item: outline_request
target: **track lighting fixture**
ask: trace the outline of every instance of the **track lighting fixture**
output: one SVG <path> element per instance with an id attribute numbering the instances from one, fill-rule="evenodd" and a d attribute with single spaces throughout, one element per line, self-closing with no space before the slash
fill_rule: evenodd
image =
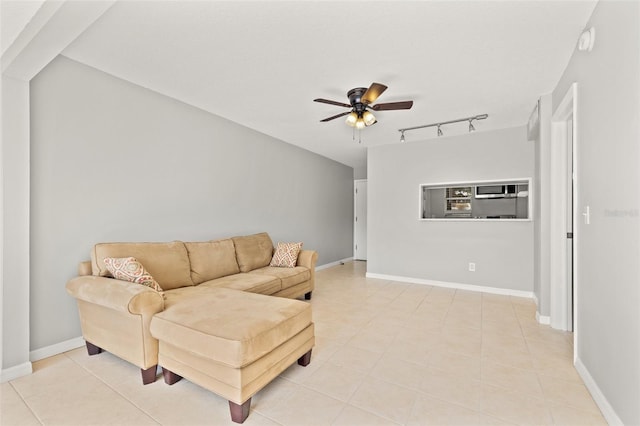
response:
<path id="1" fill-rule="evenodd" d="M 476 130 L 472 123 L 475 120 L 483 120 L 489 117 L 487 113 L 479 115 L 463 118 L 436 123 L 399 129 L 397 130 L 401 132 L 400 142 L 404 142 L 405 140 L 404 132 L 406 131 L 424 128 L 431 127 L 437 127 L 437 136 L 443 136 L 443 132 L 441 126 L 455 123 L 468 121 L 469 125 L 469 132 L 472 132 Z"/>

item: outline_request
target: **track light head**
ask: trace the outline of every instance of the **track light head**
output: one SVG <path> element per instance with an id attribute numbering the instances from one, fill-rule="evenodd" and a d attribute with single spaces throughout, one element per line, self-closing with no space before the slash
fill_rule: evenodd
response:
<path id="1" fill-rule="evenodd" d="M 405 142 L 404 130 L 402 131 L 401 132 L 400 142 L 403 143 Z"/>
<path id="2" fill-rule="evenodd" d="M 472 123 L 473 120 L 471 118 L 469 121 L 469 132 L 474 132 L 476 130 Z"/>
<path id="3" fill-rule="evenodd" d="M 437 130 L 437 136 L 439 137 L 443 135 L 443 133 L 441 129 L 441 125 L 439 124 L 438 123 Z"/>

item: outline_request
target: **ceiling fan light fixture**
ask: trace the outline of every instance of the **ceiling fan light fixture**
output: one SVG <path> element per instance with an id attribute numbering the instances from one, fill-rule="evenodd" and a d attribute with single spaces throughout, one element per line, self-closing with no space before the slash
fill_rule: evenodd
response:
<path id="1" fill-rule="evenodd" d="M 376 119 L 374 115 L 369 111 L 365 111 L 362 115 L 362 119 L 363 119 L 366 126 L 369 126 L 375 123 L 376 121 Z"/>
<path id="2" fill-rule="evenodd" d="M 351 127 L 356 127 L 357 119 L 358 121 L 358 116 L 355 112 L 351 112 L 347 117 L 345 123 Z"/>
<path id="3" fill-rule="evenodd" d="M 408 110 L 412 108 L 413 104 L 413 100 L 407 101 L 379 103 L 371 106 L 388 87 L 379 83 L 372 83 L 369 88 L 359 87 L 352 89 L 347 92 L 348 104 L 343 102 L 320 98 L 317 98 L 312 101 L 326 104 L 348 108 L 349 110 L 320 120 L 320 122 L 328 122 L 341 117 L 347 116 L 345 123 L 349 126 L 361 130 L 376 123 L 377 120 L 372 111 Z"/>

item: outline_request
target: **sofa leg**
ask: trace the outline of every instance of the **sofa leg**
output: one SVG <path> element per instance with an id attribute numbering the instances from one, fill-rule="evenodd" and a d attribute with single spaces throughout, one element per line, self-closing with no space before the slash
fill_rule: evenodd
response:
<path id="1" fill-rule="evenodd" d="M 236 423 L 243 423 L 249 415 L 250 410 L 251 398 L 250 398 L 242 404 L 239 405 L 231 401 L 229 401 L 230 412 L 232 421 Z"/>
<path id="2" fill-rule="evenodd" d="M 140 369 L 142 378 L 143 385 L 146 385 L 155 382 L 156 378 L 157 369 L 157 365 L 155 365 L 147 369 Z"/>
<path id="3" fill-rule="evenodd" d="M 86 345 L 87 351 L 89 356 L 96 355 L 102 352 L 102 348 L 99 347 L 87 341 L 86 340 Z"/>
<path id="4" fill-rule="evenodd" d="M 165 383 L 169 385 L 173 385 L 174 384 L 182 379 L 182 377 L 163 367 L 162 369 L 163 371 L 163 375 Z"/>
<path id="5" fill-rule="evenodd" d="M 312 294 L 312 292 L 307 292 L 304 296 L 305 300 L 311 300 Z"/>
<path id="6" fill-rule="evenodd" d="M 305 367 L 309 364 L 311 360 L 311 356 L 312 350 L 310 350 L 298 359 L 298 364 L 301 366 Z"/>

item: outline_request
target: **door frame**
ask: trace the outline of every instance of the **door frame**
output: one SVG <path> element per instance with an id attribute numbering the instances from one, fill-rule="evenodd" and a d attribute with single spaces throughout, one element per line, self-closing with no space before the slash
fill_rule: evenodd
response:
<path id="1" fill-rule="evenodd" d="M 353 259 L 358 261 L 357 256 L 356 248 L 357 238 L 357 220 L 356 222 L 357 216 L 357 187 L 358 183 L 367 182 L 369 181 L 366 179 L 355 179 L 353 189 L 354 198 L 353 211 Z M 368 201 L 368 196 L 367 199 Z"/>
<path id="2" fill-rule="evenodd" d="M 577 154 L 578 140 L 578 113 L 577 109 L 578 89 L 578 83 L 573 82 L 562 100 L 552 115 L 551 126 L 551 198 L 550 208 L 551 212 L 550 233 L 550 306 L 551 326 L 556 329 L 567 330 L 573 328 L 574 336 L 574 359 L 577 349 L 578 329 L 577 325 L 579 293 L 578 261 L 579 241 L 580 233 L 576 232 L 580 224 L 577 219 L 578 213 L 578 158 Z M 566 220 L 569 206 L 567 197 L 568 189 L 568 153 L 569 142 L 571 146 L 573 169 L 573 263 L 573 292 L 566 278 L 570 264 L 567 258 L 567 249 L 568 241 L 566 236 L 567 230 Z M 571 298 L 574 306 L 572 317 L 569 311 Z M 568 121 L 572 122 L 571 132 L 568 132 Z M 572 141 L 567 140 L 572 135 Z"/>

